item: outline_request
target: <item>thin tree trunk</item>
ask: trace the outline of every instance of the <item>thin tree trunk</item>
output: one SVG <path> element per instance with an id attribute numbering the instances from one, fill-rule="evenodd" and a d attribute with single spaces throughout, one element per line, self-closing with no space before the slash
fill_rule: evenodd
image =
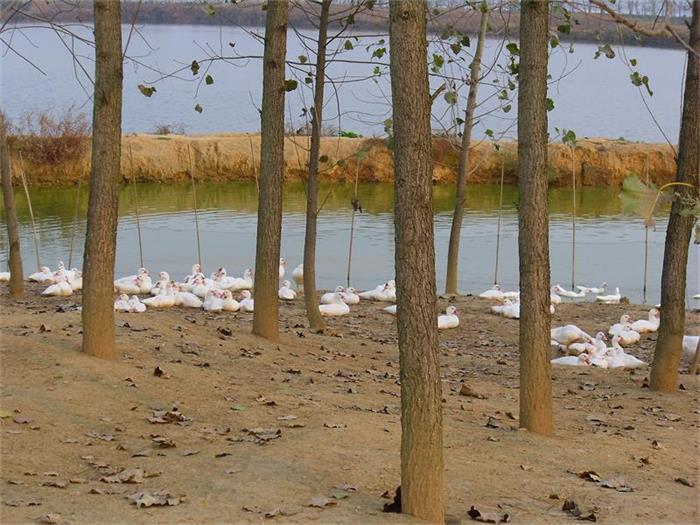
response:
<path id="1" fill-rule="evenodd" d="M 550 279 L 547 183 L 547 111 L 546 107 L 547 89 L 548 1 L 523 0 L 521 4 L 518 122 L 519 240 L 519 261 L 521 308 L 519 340 L 520 352 L 520 426 L 541 434 L 551 434 L 553 429 L 549 351 L 550 315 Z"/>
<path id="2" fill-rule="evenodd" d="M 305 306 L 311 330 L 317 331 L 325 329 L 325 324 L 319 310 L 317 297 L 315 272 L 316 266 L 316 246 L 318 207 L 318 193 L 317 182 L 318 176 L 321 134 L 323 121 L 322 114 L 324 99 L 327 35 L 331 0 L 322 0 L 319 27 L 316 66 L 315 82 L 314 105 L 311 111 L 312 117 L 311 139 L 307 188 L 306 225 L 304 249 L 303 269 Z"/>
<path id="3" fill-rule="evenodd" d="M 116 357 L 114 318 L 114 271 L 118 217 L 118 183 L 120 175 L 121 141 L 121 121 L 123 70 L 121 36 L 121 6 L 119 1 L 105 0 L 94 0 L 94 26 L 96 52 L 90 189 L 88 206 L 87 227 L 83 264 L 84 278 L 82 319 L 83 329 L 83 351 L 94 356 L 111 359 Z"/>
<path id="4" fill-rule="evenodd" d="M 390 5 L 390 64 L 395 142 L 395 263 L 397 286 L 397 322 L 400 359 L 401 401 L 401 481 L 402 511 L 432 523 L 444 523 L 443 494 L 443 458 L 442 399 L 436 315 L 436 287 L 433 219 L 430 109 L 431 105 L 428 82 L 426 29 L 427 5 L 424 0 L 391 0 Z"/>
<path id="5" fill-rule="evenodd" d="M 458 294 L 458 271 L 460 238 L 466 200 L 467 175 L 470 167 L 470 151 L 474 114 L 477 104 L 477 95 L 481 61 L 488 23 L 489 12 L 486 8 L 482 13 L 478 40 L 473 61 L 470 68 L 470 85 L 467 101 L 456 185 L 456 199 L 451 228 L 448 250 L 448 256 L 445 291 L 446 294 Z"/>
<path id="6" fill-rule="evenodd" d="M 282 197 L 284 162 L 284 115 L 286 42 L 288 15 L 288 0 L 278 0 L 267 3 L 263 73 L 263 95 L 262 99 L 260 169 L 255 274 L 255 310 L 253 320 L 253 333 L 271 340 L 278 340 L 278 276 L 280 252 L 282 217 Z"/>
<path id="7" fill-rule="evenodd" d="M 689 248 L 695 217 L 680 214 L 686 204 L 681 201 L 685 198 L 697 198 L 700 167 L 700 60 L 697 55 L 700 51 L 700 0 L 694 0 L 692 7 L 692 19 L 690 31 L 690 46 L 694 49 L 696 54 L 688 52 L 683 109 L 678 149 L 677 172 L 676 181 L 690 183 L 693 187 L 678 187 L 678 196 L 673 202 L 666 235 L 661 285 L 661 298 L 662 312 L 653 362 L 650 377 L 650 388 L 654 390 L 672 392 L 676 390 L 678 368 L 682 352 L 682 340 L 684 332 L 685 310 L 686 272 Z"/>
<path id="8" fill-rule="evenodd" d="M 6 124 L 4 115 L 0 110 L 0 166 L 2 181 L 3 196 L 7 229 L 8 233 L 9 255 L 9 270 L 11 274 L 9 285 L 9 289 L 11 297 L 18 297 L 22 295 L 24 291 L 23 280 L 23 270 L 18 229 L 18 223 L 14 199 L 11 175 L 10 155 L 6 140 Z"/>

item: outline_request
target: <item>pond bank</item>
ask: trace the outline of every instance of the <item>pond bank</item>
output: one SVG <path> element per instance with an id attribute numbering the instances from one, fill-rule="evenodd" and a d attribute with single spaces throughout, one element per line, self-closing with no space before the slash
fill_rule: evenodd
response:
<path id="1" fill-rule="evenodd" d="M 191 169 L 196 180 L 254 180 L 259 171 L 260 134 L 235 133 L 184 136 L 135 134 L 122 137 L 122 181 L 151 182 L 180 182 L 189 179 Z M 661 184 L 672 181 L 675 175 L 675 159 L 673 149 L 667 144 L 634 143 L 621 140 L 592 138 L 581 140 L 577 144 L 575 165 L 577 185 L 619 187 L 630 172 L 637 172 L 643 179 L 648 171 L 650 181 Z M 349 182 L 358 177 L 361 182 L 389 182 L 393 180 L 393 161 L 385 139 L 324 137 L 322 141 L 322 179 Z M 469 183 L 499 183 L 502 155 L 505 183 L 517 183 L 517 142 L 501 142 L 500 151 L 496 151 L 491 143 L 482 140 L 472 148 L 473 169 L 469 176 Z M 24 165 L 29 185 L 64 186 L 87 180 L 89 173 L 89 150 L 80 158 L 69 162 L 55 163 L 35 163 L 25 156 Z M 435 166 L 432 179 L 437 183 L 454 182 L 456 175 L 459 155 L 458 148 L 445 139 L 435 138 L 433 144 Z M 285 180 L 300 180 L 304 178 L 308 152 L 308 136 L 287 136 L 285 143 Z M 572 165 L 571 148 L 557 142 L 549 145 L 549 164 L 548 177 L 552 186 L 565 186 L 571 183 Z M 21 183 L 15 162 L 14 183 Z"/>

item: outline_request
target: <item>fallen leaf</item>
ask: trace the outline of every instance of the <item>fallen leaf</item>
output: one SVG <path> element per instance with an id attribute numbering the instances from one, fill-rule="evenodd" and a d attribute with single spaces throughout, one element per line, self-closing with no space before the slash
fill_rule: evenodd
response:
<path id="1" fill-rule="evenodd" d="M 140 492 L 127 496 L 130 501 L 136 505 L 137 509 L 142 507 L 161 506 L 173 506 L 182 503 L 187 498 L 184 496 L 173 496 L 170 492 L 163 490 L 151 493 L 149 492 Z"/>
<path id="2" fill-rule="evenodd" d="M 307 502 L 306 506 L 318 508 L 325 508 L 329 506 L 337 505 L 337 502 L 325 496 L 317 496 L 312 498 Z"/>
<path id="3" fill-rule="evenodd" d="M 628 486 L 624 478 L 618 476 L 601 481 L 600 486 L 606 488 L 611 488 L 616 490 L 619 492 L 632 492 L 634 488 Z"/>
<path id="4" fill-rule="evenodd" d="M 229 456 L 233 455 L 232 454 L 228 452 L 223 452 L 215 454 L 215 458 L 219 458 Z"/>
<path id="5" fill-rule="evenodd" d="M 21 507 L 38 506 L 42 505 L 40 501 L 29 499 L 31 500 L 15 499 L 11 499 L 13 500 L 8 500 L 3 503 L 6 505 L 12 507 Z"/>
<path id="6" fill-rule="evenodd" d="M 562 511 L 566 512 L 577 518 L 578 520 L 585 521 L 597 522 L 597 516 L 594 511 L 582 511 L 574 500 L 566 499 L 562 507 Z"/>
<path id="7" fill-rule="evenodd" d="M 62 518 L 60 514 L 53 513 L 49 513 L 39 517 L 35 519 L 35 522 L 42 524 L 51 525 L 57 525 L 62 523 L 66 523 Z"/>
<path id="8" fill-rule="evenodd" d="M 145 450 L 134 452 L 131 457 L 148 457 L 150 456 L 152 452 L 151 449 L 145 449 Z"/>
<path id="9" fill-rule="evenodd" d="M 151 437 L 153 443 L 159 448 L 174 448 L 177 446 L 172 439 L 167 437 L 155 434 L 152 434 Z"/>
<path id="10" fill-rule="evenodd" d="M 675 478 L 675 482 L 679 483 L 688 487 L 694 487 L 694 483 L 690 481 L 685 478 L 679 477 L 680 478 Z"/>
<path id="11" fill-rule="evenodd" d="M 107 483 L 143 483 L 144 481 L 143 471 L 139 468 L 133 469 L 125 469 L 118 473 L 113 475 L 100 477 L 100 481 Z"/>
<path id="12" fill-rule="evenodd" d="M 459 394 L 463 396 L 476 398 L 479 399 L 487 399 L 487 396 L 474 390 L 469 386 L 465 383 L 462 383 L 459 392 Z"/>
<path id="13" fill-rule="evenodd" d="M 183 450 L 180 454 L 180 456 L 185 457 L 195 455 L 200 453 L 200 451 L 198 450 Z"/>
<path id="14" fill-rule="evenodd" d="M 477 509 L 472 505 L 470 509 L 467 513 L 472 519 L 480 522 L 489 523 L 506 523 L 510 521 L 510 517 L 508 513 L 501 514 L 494 512 L 482 512 Z"/>
<path id="15" fill-rule="evenodd" d="M 395 491 L 395 495 L 392 502 L 384 504 L 383 508 L 383 512 L 388 513 L 402 513 L 401 496 L 401 488 L 402 487 L 398 486 Z M 387 491 L 381 496 L 386 498 L 391 499 L 389 491 Z"/>
<path id="16" fill-rule="evenodd" d="M 596 472 L 591 470 L 592 471 L 581 471 L 576 473 L 577 476 L 588 481 L 596 482 L 600 482 L 601 478 Z"/>
<path id="17" fill-rule="evenodd" d="M 68 486 L 68 482 L 67 481 L 59 480 L 48 480 L 50 481 L 45 481 L 40 485 L 50 487 L 60 488 L 62 489 L 67 487 Z"/>
<path id="18" fill-rule="evenodd" d="M 104 434 L 94 431 L 89 431 L 84 434 L 88 437 L 89 437 L 109 442 L 109 441 L 113 441 L 115 439 L 114 435 Z"/>
<path id="19" fill-rule="evenodd" d="M 157 377 L 161 377 L 163 375 L 164 371 L 163 369 L 158 366 L 156 366 L 154 370 L 154 374 L 153 375 Z"/>
<path id="20" fill-rule="evenodd" d="M 347 428 L 347 426 L 346 424 L 338 423 L 324 423 L 323 427 L 334 429 L 340 429 Z"/>

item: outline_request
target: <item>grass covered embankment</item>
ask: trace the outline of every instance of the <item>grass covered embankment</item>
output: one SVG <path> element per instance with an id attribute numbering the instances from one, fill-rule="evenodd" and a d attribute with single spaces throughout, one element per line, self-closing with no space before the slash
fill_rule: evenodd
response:
<path id="1" fill-rule="evenodd" d="M 197 180 L 254 180 L 259 171 L 260 135 L 239 133 L 184 136 L 135 134 L 123 137 L 122 152 L 122 176 L 124 181 L 151 182 L 176 182 L 190 179 L 190 169 Z M 630 172 L 637 172 L 643 179 L 647 170 L 651 181 L 657 184 L 673 181 L 675 174 L 675 161 L 673 149 L 666 144 L 648 144 L 606 139 L 586 139 L 578 141 L 575 164 L 577 184 L 587 186 L 608 186 L 619 187 Z M 322 141 L 322 180 L 353 181 L 357 175 L 362 182 L 388 182 L 393 180 L 393 160 L 386 141 L 378 139 L 324 137 Z M 49 162 L 23 154 L 23 164 L 29 184 L 46 186 L 71 185 L 89 177 L 89 140 L 85 138 L 87 146 L 82 153 L 68 160 Z M 472 170 L 469 176 L 469 183 L 499 183 L 502 155 L 506 183 L 516 183 L 517 144 L 513 142 L 502 143 L 498 153 L 489 142 L 479 142 L 472 148 Z M 446 139 L 436 138 L 433 142 L 435 166 L 433 176 L 435 182 L 452 182 L 456 177 L 459 153 L 458 148 Z M 286 180 L 298 180 L 305 178 L 308 153 L 308 136 L 288 136 L 285 142 Z M 552 186 L 570 185 L 571 181 L 572 160 L 570 146 L 558 143 L 549 145 L 548 177 Z M 18 163 L 14 162 L 14 183 L 20 184 Z M 14 161 L 19 160 L 15 150 Z"/>

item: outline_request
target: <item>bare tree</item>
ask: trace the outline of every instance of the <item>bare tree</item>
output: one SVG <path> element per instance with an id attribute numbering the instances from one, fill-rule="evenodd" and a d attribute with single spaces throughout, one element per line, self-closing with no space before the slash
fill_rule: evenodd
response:
<path id="1" fill-rule="evenodd" d="M 11 167 L 10 156 L 6 138 L 6 122 L 4 113 L 0 110 L 0 166 L 2 181 L 3 196 L 5 211 L 5 216 L 8 234 L 9 248 L 9 270 L 11 275 L 9 285 L 9 289 L 11 297 L 18 297 L 22 295 L 24 291 L 23 276 L 23 270 L 18 229 L 18 224 L 12 184 Z"/>
<path id="2" fill-rule="evenodd" d="M 696 216 L 681 213 L 686 202 L 697 199 L 700 167 L 700 0 L 693 0 L 688 54 L 682 117 L 678 148 L 677 171 L 676 181 L 690 186 L 678 186 L 677 195 L 672 207 L 666 234 L 661 286 L 662 313 L 650 378 L 650 389 L 671 392 L 676 391 L 678 370 L 682 349 L 682 341 L 684 332 L 685 310 L 686 273 L 690 241 Z"/>
<path id="3" fill-rule="evenodd" d="M 517 172 L 519 184 L 519 265 L 521 300 L 521 312 L 519 337 L 520 355 L 520 425 L 535 433 L 551 434 L 553 429 L 549 352 L 550 312 L 550 290 L 549 236 L 547 190 L 547 83 L 549 2 L 537 0 L 521 0 L 518 112 L 518 165 Z"/>
<path id="4" fill-rule="evenodd" d="M 442 400 L 436 316 L 436 290 L 432 190 L 432 169 L 430 116 L 431 104 L 428 79 L 426 26 L 427 20 L 427 3 L 423 0 L 391 0 L 390 5 L 390 65 L 395 143 L 395 261 L 397 284 L 397 318 L 400 360 L 402 430 L 401 447 L 401 493 L 402 511 L 433 523 L 444 523 L 443 494 Z"/>
<path id="5" fill-rule="evenodd" d="M 118 182 L 120 175 L 123 66 L 121 39 L 121 1 L 103 0 L 94 0 L 95 64 L 91 172 L 84 260 L 84 278 L 82 320 L 83 328 L 83 351 L 94 356 L 112 359 L 116 357 L 114 318 L 114 270 L 118 215 Z"/>
<path id="6" fill-rule="evenodd" d="M 303 269 L 305 306 L 311 330 L 324 330 L 325 324 L 320 314 L 316 292 L 316 247 L 318 207 L 318 182 L 320 147 L 323 118 L 324 91 L 325 87 L 327 37 L 331 0 L 321 0 L 321 7 L 317 48 L 314 94 L 314 104 L 311 109 L 312 121 L 311 139 L 308 176 L 306 188 L 307 198 Z"/>
<path id="7" fill-rule="evenodd" d="M 267 8 L 263 65 L 263 92 L 261 114 L 261 136 L 260 173 L 255 271 L 255 294 L 256 306 L 253 319 L 253 333 L 271 340 L 278 340 L 278 273 L 280 253 L 282 212 L 282 195 L 284 164 L 284 119 L 286 43 L 288 16 L 288 0 L 279 0 L 267 3 Z"/>
<path id="8" fill-rule="evenodd" d="M 488 24 L 489 12 L 487 7 L 481 11 L 481 19 L 477 45 L 472 63 L 470 67 L 469 92 L 467 100 L 456 184 L 456 201 L 453 216 L 449 241 L 445 291 L 446 294 L 458 294 L 458 271 L 460 238 L 466 200 L 467 177 L 470 166 L 470 156 L 471 138 L 474 120 L 474 114 L 477 104 L 477 95 L 481 62 Z"/>

